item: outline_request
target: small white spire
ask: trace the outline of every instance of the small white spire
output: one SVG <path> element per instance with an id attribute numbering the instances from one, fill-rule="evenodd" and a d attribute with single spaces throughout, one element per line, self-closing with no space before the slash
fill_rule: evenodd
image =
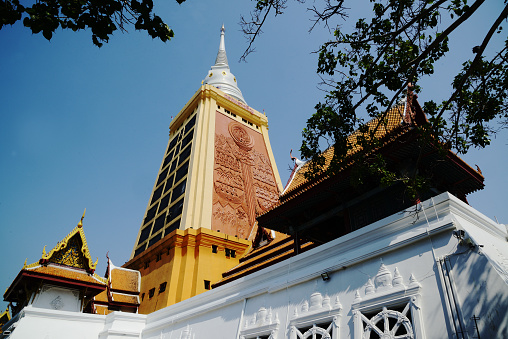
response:
<path id="1" fill-rule="evenodd" d="M 225 34 L 225 30 L 224 23 L 221 28 L 221 34 L 219 48 L 215 63 L 215 66 L 228 66 L 228 64 L 225 47 L 225 38 L 224 40 Z"/>
<path id="2" fill-rule="evenodd" d="M 236 78 L 230 71 L 227 59 L 225 47 L 225 28 L 223 23 L 221 28 L 221 32 L 219 48 L 215 62 L 215 63 L 208 72 L 208 74 L 201 84 L 209 84 L 221 90 L 228 95 L 245 104 L 247 104 L 239 88 L 238 87 Z"/>

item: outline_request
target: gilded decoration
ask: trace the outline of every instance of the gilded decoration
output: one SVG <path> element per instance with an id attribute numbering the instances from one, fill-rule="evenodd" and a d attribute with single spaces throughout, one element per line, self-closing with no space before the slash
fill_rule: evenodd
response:
<path id="1" fill-rule="evenodd" d="M 80 251 L 82 245 L 80 241 L 79 237 L 73 236 L 68 242 L 66 247 L 59 251 L 55 252 L 49 260 L 51 262 L 73 267 L 80 268 L 84 268 L 84 258 Z"/>
<path id="2" fill-rule="evenodd" d="M 256 213 L 262 212 L 278 201 L 279 193 L 262 135 L 216 111 L 217 117 L 215 140 L 214 190 L 212 213 L 212 229 L 245 238 L 249 236 L 252 225 L 254 225 Z"/>
<path id="3" fill-rule="evenodd" d="M 62 241 L 61 241 L 50 251 L 47 254 L 44 246 L 42 257 L 41 256 L 40 263 L 46 263 L 51 262 L 78 268 L 86 269 L 88 271 L 94 271 L 97 265 L 98 259 L 94 263 L 90 255 L 87 244 L 86 239 L 82 225 L 82 220 Z"/>

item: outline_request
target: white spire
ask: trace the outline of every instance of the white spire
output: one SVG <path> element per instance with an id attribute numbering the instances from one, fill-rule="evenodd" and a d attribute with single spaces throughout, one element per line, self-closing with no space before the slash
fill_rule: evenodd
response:
<path id="1" fill-rule="evenodd" d="M 230 71 L 228 64 L 225 47 L 225 29 L 223 24 L 221 28 L 221 34 L 219 48 L 215 62 L 215 65 L 211 66 L 211 70 L 209 70 L 207 77 L 203 80 L 203 84 L 207 84 L 212 85 L 223 91 L 225 93 L 246 104 L 245 100 L 237 84 L 236 78 L 234 76 Z"/>
<path id="2" fill-rule="evenodd" d="M 224 23 L 221 28 L 221 34 L 220 41 L 219 50 L 216 57 L 215 66 L 228 66 L 228 63 L 226 54 L 224 36 L 225 36 L 225 32 Z"/>

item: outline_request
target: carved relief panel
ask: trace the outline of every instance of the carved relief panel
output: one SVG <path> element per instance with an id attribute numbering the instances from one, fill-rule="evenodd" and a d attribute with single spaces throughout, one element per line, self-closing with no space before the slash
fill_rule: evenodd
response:
<path id="1" fill-rule="evenodd" d="M 214 185 L 212 215 L 212 229 L 243 238 L 247 238 L 255 221 L 256 214 L 265 210 L 277 201 L 279 193 L 262 135 L 216 111 L 216 124 L 214 166 Z"/>

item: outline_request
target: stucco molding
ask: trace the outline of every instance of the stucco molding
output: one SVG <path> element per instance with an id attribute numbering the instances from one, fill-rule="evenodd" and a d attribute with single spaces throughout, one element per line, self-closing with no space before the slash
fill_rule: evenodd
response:
<path id="1" fill-rule="evenodd" d="M 260 336 L 269 336 L 269 339 L 273 339 L 277 337 L 278 332 L 280 323 L 277 312 L 274 314 L 271 309 L 266 309 L 265 307 L 261 307 L 258 311 L 251 316 L 249 320 L 248 318 L 245 323 L 244 328 L 240 333 L 240 338 L 245 339 L 256 338 Z"/>
<path id="2" fill-rule="evenodd" d="M 374 279 L 368 279 L 365 285 L 365 293 L 363 298 L 359 290 L 356 291 L 354 300 L 351 306 L 353 316 L 354 328 L 354 338 L 359 339 L 363 338 L 364 332 L 368 330 L 368 325 L 364 330 L 363 323 L 370 321 L 363 313 L 380 312 L 373 319 L 381 317 L 397 317 L 399 323 L 408 326 L 408 333 L 416 339 L 425 339 L 421 308 L 422 287 L 412 273 L 408 280 L 409 284 L 407 288 L 396 266 L 393 275 L 389 269 L 382 263 Z M 412 320 L 410 328 L 407 317 L 397 311 L 389 310 L 392 306 L 406 305 L 406 310 L 410 311 Z"/>

